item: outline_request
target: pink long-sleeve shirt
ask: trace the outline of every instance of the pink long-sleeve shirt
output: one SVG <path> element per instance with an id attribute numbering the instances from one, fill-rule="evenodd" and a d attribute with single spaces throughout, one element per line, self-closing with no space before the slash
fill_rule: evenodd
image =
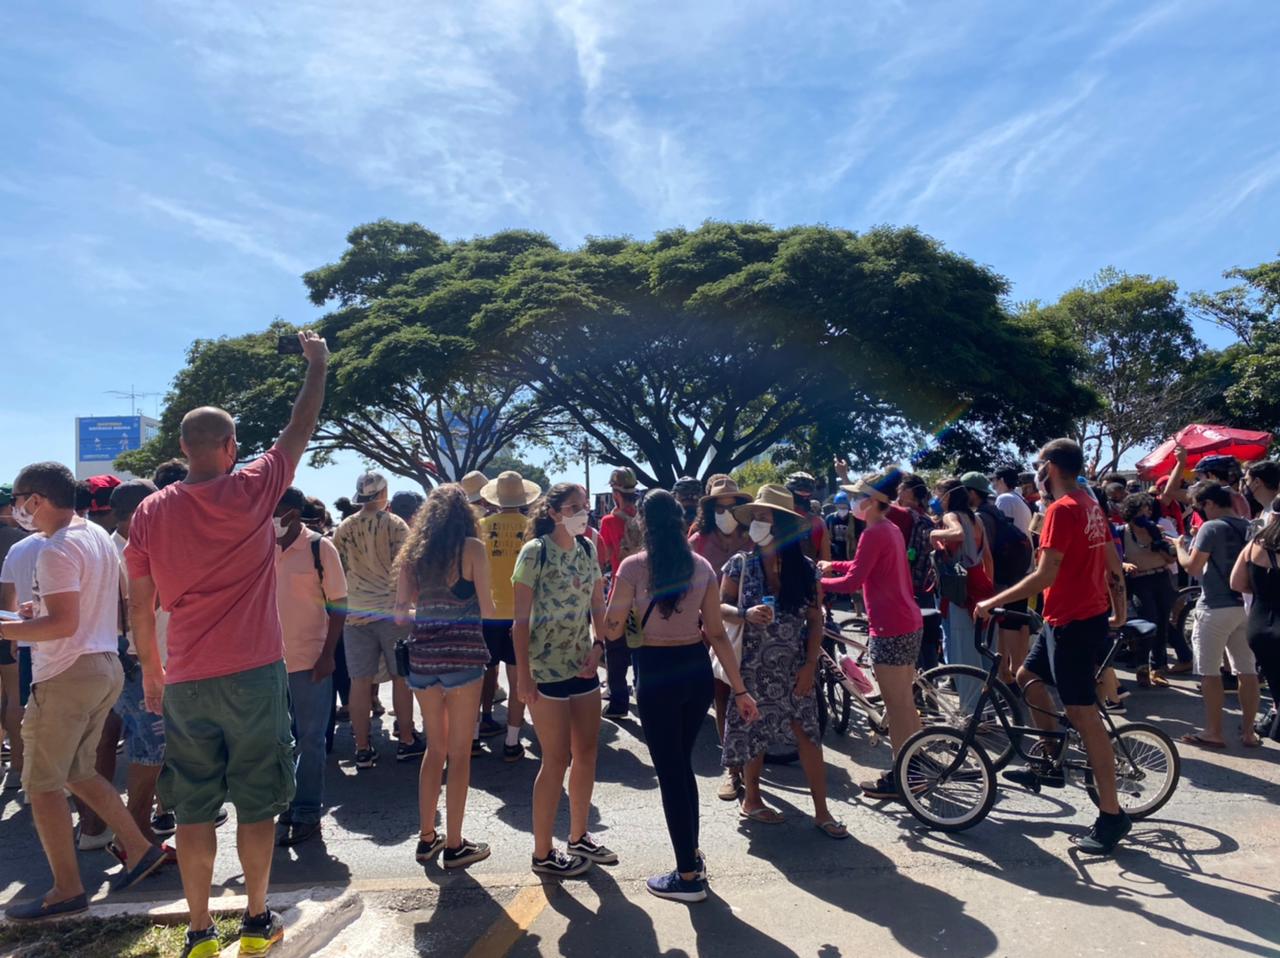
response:
<path id="1" fill-rule="evenodd" d="M 859 538 L 853 561 L 832 562 L 834 576 L 822 579 L 823 589 L 832 593 L 851 594 L 862 590 L 867 609 L 870 635 L 889 637 L 906 635 L 922 628 L 922 616 L 914 598 L 912 581 L 903 538 L 895 525 L 888 520 L 869 525 Z"/>

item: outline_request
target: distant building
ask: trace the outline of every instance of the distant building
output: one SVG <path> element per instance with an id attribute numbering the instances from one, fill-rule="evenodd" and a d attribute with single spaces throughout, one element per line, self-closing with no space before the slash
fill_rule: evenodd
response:
<path id="1" fill-rule="evenodd" d="M 75 429 L 76 456 L 75 473 L 77 479 L 86 479 L 94 475 L 115 474 L 123 479 L 134 478 L 127 473 L 119 472 L 114 468 L 114 460 L 122 454 L 139 448 L 158 433 L 160 424 L 157 420 L 141 415 L 112 417 L 77 417 Z"/>

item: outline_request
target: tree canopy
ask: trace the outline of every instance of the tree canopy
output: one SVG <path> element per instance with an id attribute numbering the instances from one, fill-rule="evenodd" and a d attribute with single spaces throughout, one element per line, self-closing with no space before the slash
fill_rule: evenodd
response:
<path id="1" fill-rule="evenodd" d="M 647 486 L 666 486 L 679 476 L 728 472 L 781 446 L 783 458 L 814 468 L 839 453 L 867 465 L 910 452 L 944 427 L 940 453 L 967 466 L 987 466 L 1000 450 L 1026 450 L 1094 408 L 1095 396 L 1074 380 L 1083 360 L 1075 340 L 1008 312 L 1005 279 L 916 230 L 881 227 L 863 233 L 818 226 L 777 229 L 757 223 L 708 222 L 696 230 L 670 229 L 650 239 L 590 238 L 577 250 L 562 249 L 540 232 L 514 230 L 450 242 L 417 224 L 382 220 L 353 229 L 340 259 L 303 276 L 312 302 L 330 309 L 317 325 L 333 349 L 330 392 L 313 450 L 321 457 L 344 447 L 425 486 L 485 466 L 504 448 L 592 446 L 602 462 L 631 467 Z M 174 454 L 181 412 L 201 402 L 222 405 L 239 418 L 243 454 L 259 453 L 284 424 L 300 372 L 296 361 L 273 355 L 278 324 L 260 334 L 195 343 L 169 397 L 160 438 L 129 463 Z"/>
<path id="2" fill-rule="evenodd" d="M 1201 347 L 1172 280 L 1141 275 L 1132 276 L 1114 269 L 1104 269 L 1090 282 L 1067 292 L 1053 306 L 1027 305 L 1022 312 L 1024 321 L 1042 328 L 1045 334 L 1078 348 L 1086 359 L 1079 373 L 1081 381 L 1096 392 L 1101 402 L 1091 414 L 1077 418 L 1071 433 L 1084 448 L 1090 475 L 1110 472 L 1118 467 L 1123 457 L 1143 443 L 1160 439 L 1178 430 L 1201 399 L 1199 382 L 1185 376 Z"/>

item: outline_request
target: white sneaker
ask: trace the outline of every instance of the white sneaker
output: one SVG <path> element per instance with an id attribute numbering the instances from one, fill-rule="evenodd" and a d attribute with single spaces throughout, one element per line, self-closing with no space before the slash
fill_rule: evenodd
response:
<path id="1" fill-rule="evenodd" d="M 99 834 L 91 836 L 81 832 L 78 837 L 77 848 L 81 851 L 87 851 L 100 850 L 106 848 L 114 839 L 114 835 L 111 829 L 107 828 Z"/>

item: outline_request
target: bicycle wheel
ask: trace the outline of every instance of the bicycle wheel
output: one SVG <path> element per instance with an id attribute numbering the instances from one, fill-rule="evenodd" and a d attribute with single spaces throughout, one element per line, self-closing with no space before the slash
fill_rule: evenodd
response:
<path id="1" fill-rule="evenodd" d="M 843 735 L 847 733 L 849 727 L 852 707 L 850 693 L 837 676 L 827 673 L 827 709 L 830 713 L 832 726 L 838 734 Z"/>
<path id="2" fill-rule="evenodd" d="M 988 673 L 974 666 L 958 665 L 943 665 L 930 670 L 917 678 L 916 687 L 920 694 L 923 715 L 926 722 L 941 724 L 964 731 L 970 722 L 973 710 L 964 708 L 963 698 L 976 696 L 979 687 L 987 682 Z M 1001 714 L 1010 726 L 1022 726 L 1026 724 L 1022 703 L 1004 683 L 996 679 L 992 684 L 992 695 L 983 710 L 976 738 L 997 771 L 1003 769 L 1015 754 L 1014 745 L 1000 720 Z"/>
<path id="3" fill-rule="evenodd" d="M 980 822 L 988 815 L 996 796 L 996 773 L 986 753 L 976 744 L 965 748 L 963 734 L 946 726 L 932 726 L 915 733 L 904 745 L 895 762 L 894 773 L 904 802 L 915 817 L 928 827 L 945 831 L 962 831 Z M 964 753 L 958 768 L 947 774 L 963 749 Z"/>
<path id="4" fill-rule="evenodd" d="M 1119 805 L 1131 818 L 1140 819 L 1152 815 L 1165 805 L 1172 796 L 1180 777 L 1180 757 L 1172 740 L 1161 728 L 1145 723 L 1129 723 L 1118 727 L 1111 733 L 1112 745 L 1115 752 L 1115 765 Z M 1097 790 L 1090 779 L 1086 785 L 1086 791 L 1096 806 L 1099 801 Z"/>

